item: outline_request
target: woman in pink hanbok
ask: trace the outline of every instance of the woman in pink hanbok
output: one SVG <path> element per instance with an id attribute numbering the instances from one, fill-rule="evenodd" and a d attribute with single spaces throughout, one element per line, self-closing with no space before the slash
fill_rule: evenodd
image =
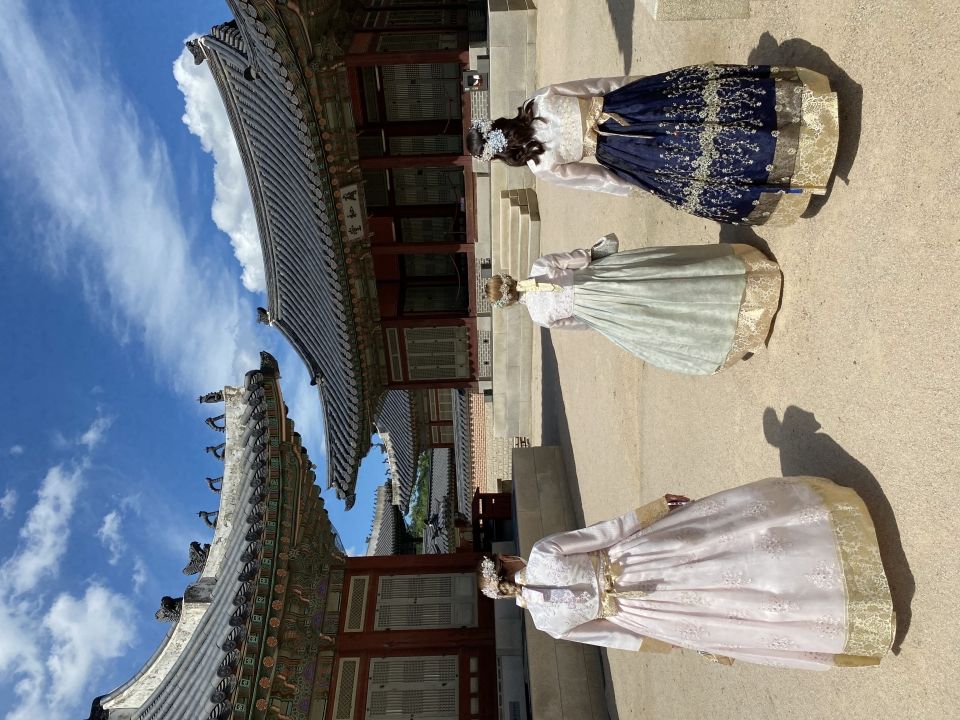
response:
<path id="1" fill-rule="evenodd" d="M 535 544 L 527 561 L 507 556 L 483 559 L 478 570 L 482 592 L 493 598 L 512 598 L 528 610 L 536 626 L 553 637 L 619 649 L 669 652 L 674 646 L 695 650 L 725 665 L 735 660 L 772 666 L 811 669 L 876 665 L 889 650 L 896 630 L 893 604 L 872 521 L 865 505 L 855 491 L 818 477 L 769 478 L 692 502 L 681 496 L 669 495 L 624 516 L 575 531 L 548 536 Z"/>

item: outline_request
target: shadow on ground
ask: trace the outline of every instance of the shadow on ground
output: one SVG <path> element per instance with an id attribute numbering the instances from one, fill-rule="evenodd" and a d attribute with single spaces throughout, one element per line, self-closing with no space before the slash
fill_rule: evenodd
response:
<path id="1" fill-rule="evenodd" d="M 550 333 L 547 329 L 541 329 L 542 387 L 541 397 L 542 401 L 542 446 L 555 445 L 561 448 L 567 478 L 577 521 L 582 528 L 585 524 L 581 492 L 577 480 L 576 464 L 573 456 L 570 430 L 561 386 L 557 358 Z"/>
<path id="2" fill-rule="evenodd" d="M 633 58 L 633 23 L 636 10 L 636 0 L 606 0 L 609 14 L 611 18 L 618 46 L 623 58 L 623 69 L 624 75 L 630 75 Z"/>
<path id="3" fill-rule="evenodd" d="M 778 43 L 773 36 L 765 32 L 760 38 L 757 45 L 748 56 L 748 64 L 799 66 L 822 73 L 830 79 L 831 85 L 838 95 L 840 132 L 839 146 L 832 179 L 824 196 L 815 196 L 803 217 L 813 217 L 826 204 L 837 177 L 849 185 L 849 174 L 858 152 L 861 134 L 863 89 L 861 85 L 856 82 L 830 58 L 826 51 L 804 40 L 795 38 Z M 607 0 L 612 3 L 618 0 Z"/>
<path id="4" fill-rule="evenodd" d="M 577 479 L 576 465 L 573 457 L 570 430 L 560 380 L 557 357 L 550 332 L 546 328 L 541 328 L 542 390 L 542 446 L 555 445 L 560 447 L 577 522 L 581 528 L 586 525 L 583 510 L 582 497 Z M 616 690 L 611 678 L 611 672 L 606 648 L 599 648 L 603 667 L 605 694 L 610 720 L 620 720 L 617 709 Z"/>
<path id="5" fill-rule="evenodd" d="M 831 436 L 821 431 L 821 426 L 813 414 L 794 405 L 785 409 L 782 422 L 773 408 L 766 408 L 763 417 L 763 428 L 767 442 L 779 449 L 782 476 L 808 475 L 827 478 L 841 485 L 855 489 L 864 501 L 875 525 L 884 566 L 890 585 L 897 621 L 897 628 L 893 651 L 897 655 L 912 622 L 911 605 L 915 590 L 915 582 L 902 546 L 894 512 L 878 481 L 868 469 L 844 450 Z"/>
<path id="6" fill-rule="evenodd" d="M 767 242 L 756 233 L 751 227 L 744 225 L 740 225 L 722 224 L 719 233 L 719 242 L 729 244 L 744 244 L 749 245 L 760 251 L 770 259 L 776 260 L 776 258 Z"/>

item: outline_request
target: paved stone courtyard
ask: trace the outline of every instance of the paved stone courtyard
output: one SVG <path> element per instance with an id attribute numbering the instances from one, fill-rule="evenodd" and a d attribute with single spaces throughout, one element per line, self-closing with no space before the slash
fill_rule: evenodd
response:
<path id="1" fill-rule="evenodd" d="M 771 475 L 823 475 L 861 490 L 876 519 L 901 621 L 902 649 L 878 669 L 816 673 L 709 664 L 690 652 L 651 657 L 610 650 L 608 658 L 619 718 L 672 718 L 960 718 L 960 625 L 955 617 L 960 587 L 960 522 L 957 512 L 960 386 L 960 324 L 957 313 L 960 266 L 960 104 L 960 81 L 956 69 L 960 15 L 956 0 L 765 0 L 754 2 L 751 20 L 655 23 L 634 0 L 539 0 L 538 5 L 538 84 L 603 75 L 648 74 L 701 61 L 801 64 L 829 75 L 840 95 L 842 135 L 835 183 L 829 197 L 794 227 L 756 231 L 718 225 L 679 213 L 652 198 L 629 200 L 539 185 L 543 252 L 586 246 L 606 232 L 617 232 L 623 246 L 748 241 L 778 258 L 786 277 L 783 303 L 768 350 L 718 377 L 674 376 L 646 366 L 601 338 L 561 331 L 541 334 L 534 355 L 535 443 L 560 444 L 586 523 L 616 515 L 668 491 L 698 496 Z"/>

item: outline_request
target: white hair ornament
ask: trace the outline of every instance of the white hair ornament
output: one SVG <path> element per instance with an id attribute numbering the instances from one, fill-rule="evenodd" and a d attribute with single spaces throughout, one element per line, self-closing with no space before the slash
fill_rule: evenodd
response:
<path id="1" fill-rule="evenodd" d="M 500 309 L 507 307 L 517 299 L 517 295 L 510 287 L 516 287 L 516 282 L 508 273 L 501 272 L 491 277 L 499 277 L 501 281 L 501 286 L 500 290 L 501 294 L 500 298 L 492 303 L 493 307 Z"/>
<path id="2" fill-rule="evenodd" d="M 497 600 L 500 596 L 498 590 L 499 575 L 497 571 L 495 562 L 490 557 L 484 557 L 481 562 L 481 575 L 483 581 L 480 588 L 484 595 Z"/>
<path id="3" fill-rule="evenodd" d="M 484 141 L 484 145 L 482 153 L 478 157 L 481 161 L 490 162 L 495 156 L 503 151 L 507 148 L 508 144 L 507 140 L 502 130 L 492 128 L 492 124 L 490 120 L 475 120 L 472 124 L 472 128 L 479 132 Z"/>

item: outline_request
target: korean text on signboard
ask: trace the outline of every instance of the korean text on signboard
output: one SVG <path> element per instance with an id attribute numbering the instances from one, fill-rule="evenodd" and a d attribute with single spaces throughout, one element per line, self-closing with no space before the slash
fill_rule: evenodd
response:
<path id="1" fill-rule="evenodd" d="M 351 185 L 343 188 L 341 192 L 341 198 L 348 241 L 357 241 L 363 239 L 364 235 L 362 208 L 357 185 Z"/>

